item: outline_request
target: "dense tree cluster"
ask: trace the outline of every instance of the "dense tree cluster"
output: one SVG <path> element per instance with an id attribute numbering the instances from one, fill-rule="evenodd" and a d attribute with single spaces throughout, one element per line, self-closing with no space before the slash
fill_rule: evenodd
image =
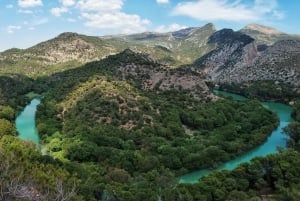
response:
<path id="1" fill-rule="evenodd" d="M 8 108 L 4 107 L 10 105 L 8 106 L 14 107 L 17 109 L 22 109 L 16 107 L 20 106 L 24 106 L 28 100 L 25 95 L 27 95 L 25 94 L 34 88 L 32 88 L 33 80 L 22 75 L 0 75 L 0 116 L 4 115 L 1 113 L 9 113 Z"/>
<path id="2" fill-rule="evenodd" d="M 279 150 L 279 154 L 273 154 L 266 157 L 255 158 L 249 163 L 242 164 L 233 171 L 226 171 L 216 172 L 206 177 L 202 178 L 200 182 L 194 185 L 186 184 L 182 184 L 175 190 L 178 192 L 173 200 L 197 200 L 206 201 L 229 200 L 246 201 L 259 200 L 298 201 L 300 198 L 299 190 L 300 172 L 299 168 L 300 162 L 300 148 L 299 144 L 300 136 L 300 124 L 298 116 L 300 109 L 297 101 L 294 106 L 294 111 L 293 113 L 296 121 L 292 123 L 285 128 L 285 131 L 290 138 L 288 142 L 289 150 Z"/>
<path id="3" fill-rule="evenodd" d="M 84 67 L 57 74 L 47 79 L 39 81 L 43 87 L 50 86 L 51 90 L 45 96 L 38 110 L 37 127 L 50 155 L 69 164 L 69 169 L 76 172 L 81 181 L 80 192 L 89 200 L 157 200 L 159 196 L 164 200 L 173 200 L 174 195 L 183 193 L 177 186 L 176 176 L 191 171 L 203 168 L 213 168 L 245 152 L 264 141 L 278 123 L 276 115 L 262 107 L 258 101 L 252 101 L 240 102 L 228 100 L 220 100 L 213 102 L 205 102 L 195 99 L 188 90 L 179 90 L 171 89 L 163 92 L 157 89 L 144 91 L 141 87 L 142 77 L 134 77 L 127 82 L 121 81 L 117 69 L 125 63 L 133 63 L 137 65 L 147 65 L 151 68 L 156 68 L 155 64 L 141 56 L 130 53 L 113 56 L 103 61 L 91 63 Z"/>

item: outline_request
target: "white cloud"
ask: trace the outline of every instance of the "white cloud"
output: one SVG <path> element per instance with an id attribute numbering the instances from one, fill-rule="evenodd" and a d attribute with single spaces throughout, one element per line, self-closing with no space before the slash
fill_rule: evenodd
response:
<path id="1" fill-rule="evenodd" d="M 75 5 L 75 1 L 73 0 L 59 0 L 59 2 L 61 2 L 63 6 L 67 7 Z"/>
<path id="2" fill-rule="evenodd" d="M 9 25 L 7 28 L 7 32 L 11 34 L 15 33 L 16 30 L 19 30 L 23 27 L 19 26 Z"/>
<path id="3" fill-rule="evenodd" d="M 42 6 L 43 4 L 42 0 L 18 0 L 18 5 L 21 7 L 31 7 Z"/>
<path id="4" fill-rule="evenodd" d="M 157 0 L 155 1 L 159 4 L 168 4 L 169 2 L 169 0 Z"/>
<path id="5" fill-rule="evenodd" d="M 119 11 L 122 9 L 123 3 L 124 0 L 86 0 L 80 0 L 77 4 L 80 10 L 87 11 L 106 12 Z"/>
<path id="6" fill-rule="evenodd" d="M 57 8 L 53 8 L 50 10 L 51 14 L 57 17 L 61 16 L 62 14 L 68 12 L 68 9 L 65 7 L 60 7 L 62 8 L 55 7 Z"/>
<path id="7" fill-rule="evenodd" d="M 7 4 L 5 7 L 8 9 L 10 9 L 14 7 L 12 4 Z"/>
<path id="8" fill-rule="evenodd" d="M 163 33 L 166 32 L 170 32 L 175 31 L 186 28 L 188 27 L 180 25 L 178 24 L 174 23 L 168 26 L 164 25 L 159 26 L 154 30 L 157 32 Z"/>
<path id="9" fill-rule="evenodd" d="M 277 6 L 277 0 L 255 0 L 252 6 L 244 3 L 240 0 L 231 1 L 227 0 L 198 0 L 196 1 L 191 1 L 177 4 L 177 5 L 172 12 L 173 15 L 181 15 L 188 16 L 195 19 L 199 20 L 208 21 L 214 20 L 233 21 L 257 21 L 262 19 L 268 16 L 277 17 L 275 16 L 280 16 L 280 11 L 276 10 Z"/>
<path id="10" fill-rule="evenodd" d="M 60 17 L 63 13 L 67 13 L 68 12 L 70 7 L 74 6 L 76 2 L 73 0 L 59 0 L 59 1 L 62 5 L 62 7 L 55 7 L 50 10 L 51 14 L 57 17 Z"/>
<path id="11" fill-rule="evenodd" d="M 150 22 L 149 20 L 145 20 L 141 19 L 138 15 L 129 15 L 125 13 L 119 12 L 117 13 L 95 13 L 91 14 L 87 13 L 83 13 L 82 15 L 87 21 L 85 24 L 86 26 L 95 28 L 104 29 L 109 29 L 111 32 L 116 33 L 122 33 L 126 34 L 133 33 L 142 32 L 146 30 L 145 26 L 146 26 L 151 23 Z"/>
<path id="12" fill-rule="evenodd" d="M 113 33 L 135 33 L 145 31 L 147 26 L 150 24 L 150 21 L 146 19 L 142 19 L 139 15 L 129 14 L 122 12 L 122 8 L 125 0 L 79 0 L 75 7 L 81 11 L 81 17 L 86 21 L 85 24 L 86 26 L 98 29 L 101 29 L 106 32 Z"/>

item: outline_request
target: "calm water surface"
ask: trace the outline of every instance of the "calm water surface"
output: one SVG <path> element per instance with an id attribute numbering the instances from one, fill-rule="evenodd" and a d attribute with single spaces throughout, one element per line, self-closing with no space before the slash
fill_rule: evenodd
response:
<path id="1" fill-rule="evenodd" d="M 36 127 L 35 120 L 35 116 L 37 108 L 37 107 L 40 103 L 40 100 L 36 98 L 35 98 L 28 104 L 16 119 L 16 127 L 19 134 L 19 136 L 18 137 L 24 140 L 27 140 L 32 141 L 36 144 L 38 145 L 39 143 L 39 138 L 38 133 Z"/>
<path id="2" fill-rule="evenodd" d="M 252 159 L 259 156 L 265 156 L 277 152 L 277 147 L 281 147 L 286 148 L 286 142 L 288 137 L 283 132 L 283 128 L 289 124 L 292 120 L 291 116 L 292 108 L 287 105 L 279 103 L 267 102 L 262 102 L 262 105 L 267 108 L 276 113 L 280 121 L 279 125 L 276 130 L 274 130 L 268 138 L 265 143 L 242 155 L 233 160 L 227 162 L 220 166 L 214 170 L 206 169 L 195 171 L 179 177 L 179 183 L 196 183 L 200 178 L 209 174 L 213 171 L 218 170 L 231 170 L 237 167 L 240 163 L 248 162 Z M 227 97 L 231 97 L 235 100 L 246 100 L 246 98 L 242 96 L 236 94 L 220 91 L 214 90 L 215 94 L 220 95 Z"/>

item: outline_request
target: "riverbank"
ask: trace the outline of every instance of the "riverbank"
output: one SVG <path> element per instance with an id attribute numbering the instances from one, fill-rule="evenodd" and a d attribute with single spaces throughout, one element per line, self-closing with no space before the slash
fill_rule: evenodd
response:
<path id="1" fill-rule="evenodd" d="M 227 162 L 213 170 L 209 169 L 205 169 L 197 171 L 192 172 L 179 177 L 179 183 L 195 183 L 204 176 L 209 175 L 212 171 L 225 170 L 231 170 L 235 168 L 242 163 L 248 162 L 252 160 L 253 158 L 261 156 L 265 156 L 277 152 L 277 147 L 281 147 L 285 148 L 286 146 L 287 136 L 283 134 L 283 128 L 287 126 L 292 120 L 291 115 L 293 109 L 289 106 L 284 104 L 271 102 L 262 102 L 262 105 L 268 109 L 276 113 L 280 121 L 279 125 L 276 130 L 274 130 L 268 138 L 265 143 L 242 155 L 233 160 Z M 230 97 L 236 100 L 245 100 L 248 98 L 235 94 L 216 90 L 214 91 L 217 95 L 221 95 L 225 97 Z"/>

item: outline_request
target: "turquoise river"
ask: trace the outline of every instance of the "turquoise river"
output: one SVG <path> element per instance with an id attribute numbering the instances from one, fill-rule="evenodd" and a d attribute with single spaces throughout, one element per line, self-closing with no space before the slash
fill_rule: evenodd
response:
<path id="1" fill-rule="evenodd" d="M 276 130 L 274 130 L 268 138 L 263 144 L 244 154 L 231 161 L 225 163 L 213 170 L 209 169 L 205 169 L 197 171 L 192 172 L 179 177 L 179 183 L 195 183 L 202 177 L 207 175 L 213 171 L 218 170 L 231 170 L 237 167 L 240 163 L 248 162 L 252 159 L 259 156 L 265 156 L 277 152 L 277 147 L 281 147 L 285 148 L 286 144 L 287 136 L 283 132 L 283 128 L 289 124 L 292 120 L 291 116 L 292 108 L 287 105 L 279 103 L 267 102 L 262 102 L 262 105 L 267 108 L 274 112 L 278 115 L 280 121 L 279 125 Z M 246 98 L 235 94 L 215 90 L 214 92 L 218 95 L 222 95 L 226 97 L 230 97 L 236 100 L 246 100 Z"/>
<path id="2" fill-rule="evenodd" d="M 19 115 L 16 119 L 15 124 L 16 122 L 16 128 L 19 134 L 19 138 L 26 140 L 33 141 L 37 146 L 39 143 L 39 136 L 36 127 L 35 120 L 35 116 L 37 108 L 37 107 L 40 103 L 40 101 L 37 97 L 30 102 Z"/>
<path id="3" fill-rule="evenodd" d="M 259 156 L 265 156 L 269 154 L 277 152 L 277 147 L 281 147 L 285 148 L 286 144 L 287 136 L 283 132 L 283 128 L 289 124 L 292 120 L 291 115 L 292 108 L 289 106 L 284 104 L 268 102 L 263 102 L 262 105 L 276 113 L 279 117 L 280 123 L 277 129 L 273 131 L 264 144 L 263 144 L 231 161 L 225 163 L 214 170 L 208 169 L 201 170 L 192 172 L 185 175 L 179 177 L 179 183 L 195 183 L 202 177 L 207 175 L 213 171 L 218 170 L 231 170 L 237 167 L 240 163 L 248 162 L 252 159 Z M 40 99 L 36 98 L 29 103 L 16 119 L 16 127 L 19 134 L 19 138 L 32 141 L 38 145 L 39 143 L 39 138 L 38 133 L 36 128 L 35 117 L 37 107 L 40 103 Z M 215 91 L 215 93 L 224 96 L 231 97 L 236 100 L 245 100 L 245 97 L 230 93 L 219 91 Z"/>

